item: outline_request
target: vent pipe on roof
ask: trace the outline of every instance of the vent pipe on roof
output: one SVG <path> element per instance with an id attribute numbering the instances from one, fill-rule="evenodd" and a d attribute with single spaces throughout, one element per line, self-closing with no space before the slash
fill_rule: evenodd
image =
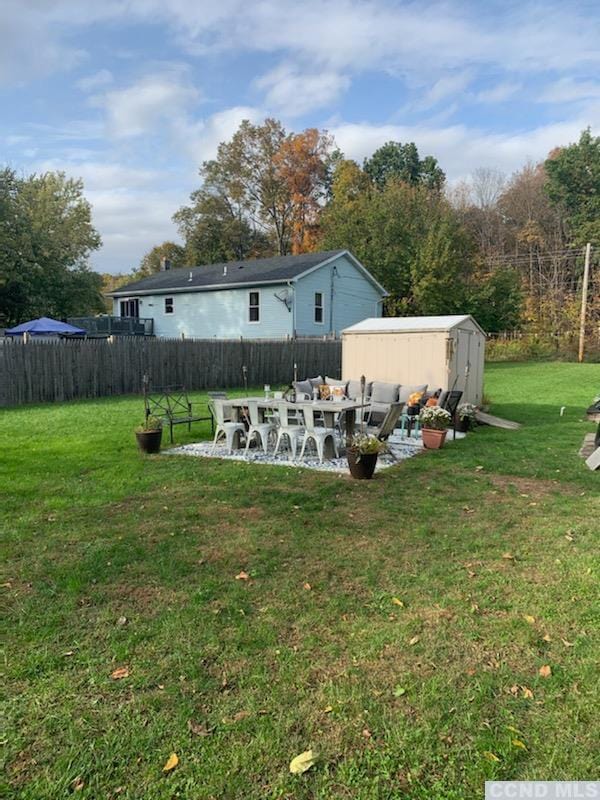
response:
<path id="1" fill-rule="evenodd" d="M 189 272 L 188 282 L 192 282 L 193 276 L 192 271 Z"/>
<path id="2" fill-rule="evenodd" d="M 165 257 L 163 256 L 160 260 L 160 267 L 161 271 L 166 271 L 170 270 L 171 266 L 171 261 Z"/>
<path id="3" fill-rule="evenodd" d="M 223 270 L 223 277 L 227 276 L 227 267 L 228 266 L 224 265 Z"/>

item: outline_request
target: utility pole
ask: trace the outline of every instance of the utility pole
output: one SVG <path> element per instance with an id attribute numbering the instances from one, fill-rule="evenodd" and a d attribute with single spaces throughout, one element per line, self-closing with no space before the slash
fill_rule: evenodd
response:
<path id="1" fill-rule="evenodd" d="M 591 250 L 591 243 L 587 242 L 585 253 L 584 271 L 582 293 L 582 299 L 580 325 L 579 342 L 578 361 L 583 363 L 584 353 L 585 334 L 586 312 L 588 287 Z"/>

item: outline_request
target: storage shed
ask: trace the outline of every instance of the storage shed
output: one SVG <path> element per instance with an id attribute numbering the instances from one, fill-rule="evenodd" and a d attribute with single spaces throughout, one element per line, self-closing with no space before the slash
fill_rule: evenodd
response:
<path id="1" fill-rule="evenodd" d="M 427 384 L 429 388 L 458 389 L 463 391 L 462 401 L 480 405 L 482 401 L 484 363 L 485 333 L 471 315 L 380 318 L 366 319 L 342 331 L 342 376 L 344 380 L 356 379 L 364 374 L 369 382 L 375 380 L 412 385 Z"/>

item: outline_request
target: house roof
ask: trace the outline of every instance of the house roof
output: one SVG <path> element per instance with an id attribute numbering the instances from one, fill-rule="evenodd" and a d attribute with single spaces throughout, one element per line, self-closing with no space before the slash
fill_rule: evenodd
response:
<path id="1" fill-rule="evenodd" d="M 333 250 L 323 252 L 226 262 L 202 266 L 177 268 L 159 272 L 148 277 L 123 286 L 107 294 L 114 297 L 118 297 L 142 294 L 161 294 L 173 292 L 207 291 L 245 286 L 254 286 L 294 281 L 304 274 L 342 255 L 347 255 L 374 285 L 385 295 L 384 290 L 356 258 L 346 250 Z"/>
<path id="2" fill-rule="evenodd" d="M 341 333 L 382 333 L 405 332 L 426 332 L 449 331 L 467 321 L 471 321 L 484 333 L 480 326 L 471 315 L 443 315 L 438 316 L 393 317 L 385 318 L 369 318 L 345 329 Z"/>

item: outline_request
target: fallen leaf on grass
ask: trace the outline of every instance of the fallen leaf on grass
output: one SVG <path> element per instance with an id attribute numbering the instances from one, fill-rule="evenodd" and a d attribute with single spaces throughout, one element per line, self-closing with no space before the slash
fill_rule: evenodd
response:
<path id="1" fill-rule="evenodd" d="M 362 734 L 363 737 L 369 739 L 372 737 L 372 734 L 368 728 L 364 728 L 366 729 L 363 729 Z"/>
<path id="2" fill-rule="evenodd" d="M 232 720 L 233 722 L 237 722 L 242 720 L 250 716 L 250 712 L 243 710 L 242 710 L 233 715 Z"/>
<path id="3" fill-rule="evenodd" d="M 400 697 L 406 694 L 406 690 L 405 688 L 400 686 L 396 686 L 393 692 L 393 693 L 395 697 Z"/>
<path id="4" fill-rule="evenodd" d="M 163 772 L 169 772 L 175 768 L 179 763 L 179 759 L 176 753 L 172 753 L 168 759 L 163 767 Z"/>
<path id="5" fill-rule="evenodd" d="M 483 754 L 486 759 L 492 762 L 500 762 L 501 760 L 497 755 L 490 751 L 484 751 Z"/>
<path id="6" fill-rule="evenodd" d="M 480 471 L 484 469 L 484 466 L 482 465 L 477 465 L 475 468 L 476 471 Z"/>
<path id="7" fill-rule="evenodd" d="M 534 624 L 536 620 L 534 619 L 536 618 L 530 615 L 524 615 L 524 620 L 530 624 Z"/>
<path id="8" fill-rule="evenodd" d="M 525 750 L 527 750 L 527 748 L 525 744 L 520 740 L 515 738 L 511 740 L 512 745 L 515 747 Z"/>
<path id="9" fill-rule="evenodd" d="M 116 623 L 118 626 L 122 626 L 126 625 L 128 621 L 126 617 L 125 616 L 121 616 L 117 619 Z"/>
<path id="10" fill-rule="evenodd" d="M 511 553 L 509 552 L 505 552 L 504 554 L 503 552 L 502 558 L 506 560 L 515 560 L 515 556 Z"/>
<path id="11" fill-rule="evenodd" d="M 419 636 L 415 636 L 409 640 L 409 645 L 412 646 L 419 642 L 420 638 Z"/>
<path id="12" fill-rule="evenodd" d="M 403 601 L 396 597 L 393 597 L 392 599 L 392 603 L 397 606 L 402 607 L 404 607 L 404 605 Z"/>
<path id="13" fill-rule="evenodd" d="M 333 708 L 330 704 L 323 709 L 323 713 L 327 713 L 326 714 L 333 712 Z"/>
<path id="14" fill-rule="evenodd" d="M 552 673 L 551 668 L 549 665 L 543 665 L 539 670 L 539 675 L 544 678 L 546 678 L 550 677 Z"/>
<path id="15" fill-rule="evenodd" d="M 71 784 L 71 787 L 74 792 L 82 791 L 85 786 L 85 784 L 82 778 L 78 776 L 78 777 L 73 780 Z"/>
<path id="16" fill-rule="evenodd" d="M 316 755 L 311 749 L 298 755 L 290 762 L 289 769 L 290 773 L 295 774 L 301 774 L 313 767 L 317 759 Z"/>
<path id="17" fill-rule="evenodd" d="M 236 580 L 241 580 L 245 581 L 249 580 L 249 574 L 242 570 L 235 577 Z"/>
<path id="18" fill-rule="evenodd" d="M 306 590 L 311 590 L 312 588 L 310 583 L 306 582 L 303 585 L 303 589 Z"/>
<path id="19" fill-rule="evenodd" d="M 118 680 L 126 678 L 129 676 L 129 668 L 125 666 L 126 667 L 121 667 L 117 668 L 112 672 L 110 677 L 114 680 Z"/>
<path id="20" fill-rule="evenodd" d="M 210 727 L 207 723 L 199 723 L 192 720 L 188 720 L 188 728 L 190 732 L 197 736 L 204 737 L 211 735 L 215 731 L 214 727 Z"/>
<path id="21" fill-rule="evenodd" d="M 570 642 L 565 639 L 561 639 L 562 642 L 565 647 L 570 648 L 574 647 L 575 645 L 574 643 Z"/>
<path id="22" fill-rule="evenodd" d="M 527 699 L 533 699 L 534 696 L 532 690 L 527 687 L 523 686 L 522 689 L 522 693 L 524 698 Z"/>
<path id="23" fill-rule="evenodd" d="M 542 637 L 544 639 L 542 640 L 548 643 L 551 642 L 551 636 L 547 633 Z"/>

